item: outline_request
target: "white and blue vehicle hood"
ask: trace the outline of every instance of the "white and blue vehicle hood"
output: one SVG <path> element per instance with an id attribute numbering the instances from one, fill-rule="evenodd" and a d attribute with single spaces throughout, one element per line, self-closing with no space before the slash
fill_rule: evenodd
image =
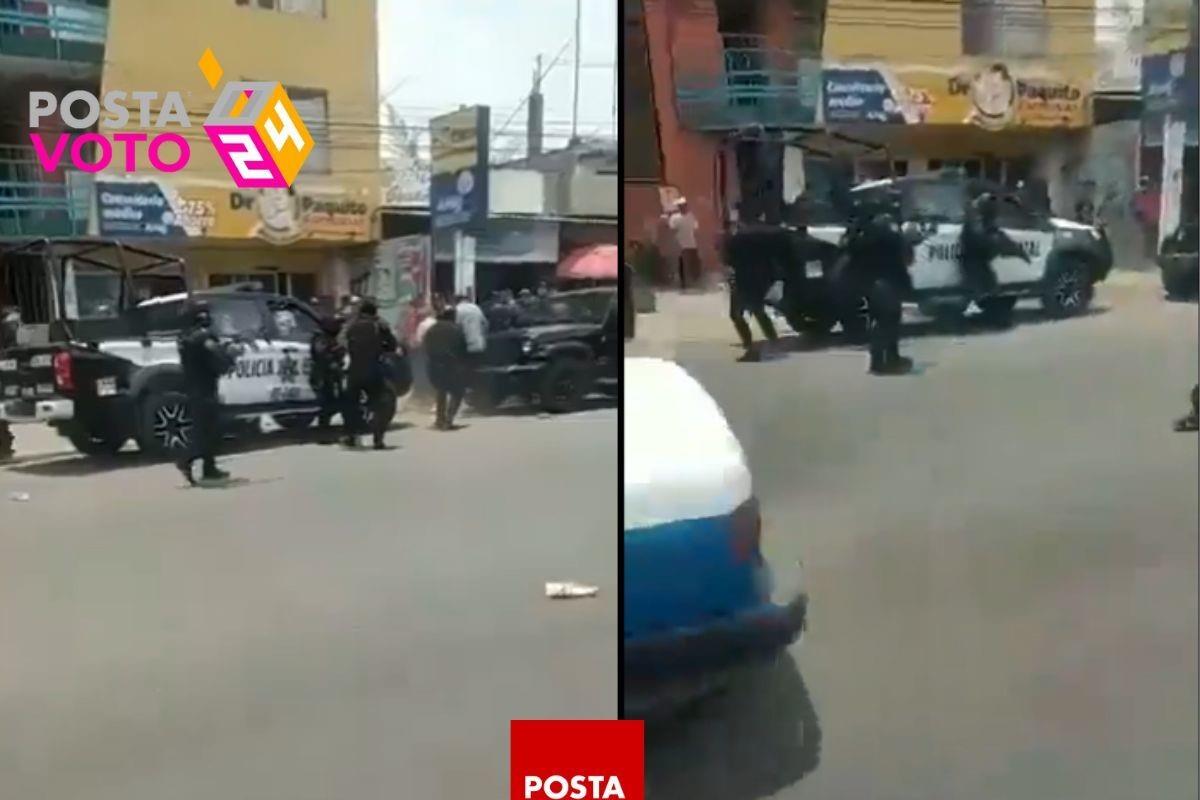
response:
<path id="1" fill-rule="evenodd" d="M 729 514 L 752 497 L 752 479 L 741 447 L 716 402 L 692 376 L 674 362 L 650 358 L 628 358 L 624 360 L 623 393 L 624 446 L 624 528 L 628 532 L 682 520 L 702 519 Z"/>

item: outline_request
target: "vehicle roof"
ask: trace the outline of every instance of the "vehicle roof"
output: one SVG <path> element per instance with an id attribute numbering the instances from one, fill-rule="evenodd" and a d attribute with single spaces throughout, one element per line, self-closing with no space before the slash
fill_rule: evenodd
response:
<path id="1" fill-rule="evenodd" d="M 752 496 L 752 479 L 741 448 L 716 402 L 693 377 L 675 362 L 651 358 L 627 358 L 624 362 L 623 388 L 624 452 L 624 526 L 627 531 L 682 520 L 706 518 L 730 513 Z"/>

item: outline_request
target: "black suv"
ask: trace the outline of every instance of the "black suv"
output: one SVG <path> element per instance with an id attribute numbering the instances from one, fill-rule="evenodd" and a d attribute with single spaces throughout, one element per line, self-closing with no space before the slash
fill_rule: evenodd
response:
<path id="1" fill-rule="evenodd" d="M 618 382 L 618 366 L 621 353 L 620 315 L 621 309 L 617 287 L 610 287 L 559 293 L 536 299 L 517 313 L 511 327 L 490 334 L 484 360 L 471 391 L 471 404 L 481 410 L 493 409 L 511 396 L 521 396 L 532 402 L 536 399 L 543 409 L 556 413 L 577 410 L 589 393 L 599 389 L 615 396 Z"/>
<path id="2" fill-rule="evenodd" d="M 1164 288 L 1169 297 L 1180 299 L 1195 298 L 1200 288 L 1200 238 L 1197 222 L 1183 222 L 1176 230 L 1164 240 L 1158 259 Z"/>

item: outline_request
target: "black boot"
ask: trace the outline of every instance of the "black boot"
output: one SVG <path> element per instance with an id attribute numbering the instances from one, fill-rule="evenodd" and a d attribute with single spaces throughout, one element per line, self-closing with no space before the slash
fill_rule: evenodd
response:
<path id="1" fill-rule="evenodd" d="M 196 481 L 192 471 L 193 459 L 189 458 L 185 458 L 176 462 L 176 467 L 183 475 L 189 485 L 196 485 Z"/>
<path id="2" fill-rule="evenodd" d="M 875 346 L 871 346 L 869 352 L 869 365 L 868 372 L 871 374 L 884 374 L 887 363 L 886 352 L 881 348 Z"/>
<path id="3" fill-rule="evenodd" d="M 202 471 L 202 479 L 210 481 L 225 480 L 230 477 L 228 472 L 222 470 L 217 467 L 215 461 L 209 460 L 204 463 Z"/>

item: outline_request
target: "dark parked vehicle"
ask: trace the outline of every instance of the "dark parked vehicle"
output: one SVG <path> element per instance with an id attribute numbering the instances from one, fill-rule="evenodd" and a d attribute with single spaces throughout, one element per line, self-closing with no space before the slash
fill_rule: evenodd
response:
<path id="1" fill-rule="evenodd" d="M 475 407 L 484 410 L 495 408 L 510 397 L 519 396 L 538 404 L 545 410 L 557 413 L 577 410 L 589 393 L 598 390 L 615 395 L 618 381 L 618 364 L 621 354 L 619 290 L 615 286 L 553 294 L 536 300 L 521 310 L 512 328 L 490 334 L 484 364 L 479 371 L 469 399 Z"/>
<path id="2" fill-rule="evenodd" d="M 1164 288 L 1169 297 L 1181 299 L 1194 298 L 1200 290 L 1200 246 L 1197 221 L 1182 222 L 1177 230 L 1164 240 L 1158 259 Z"/>

